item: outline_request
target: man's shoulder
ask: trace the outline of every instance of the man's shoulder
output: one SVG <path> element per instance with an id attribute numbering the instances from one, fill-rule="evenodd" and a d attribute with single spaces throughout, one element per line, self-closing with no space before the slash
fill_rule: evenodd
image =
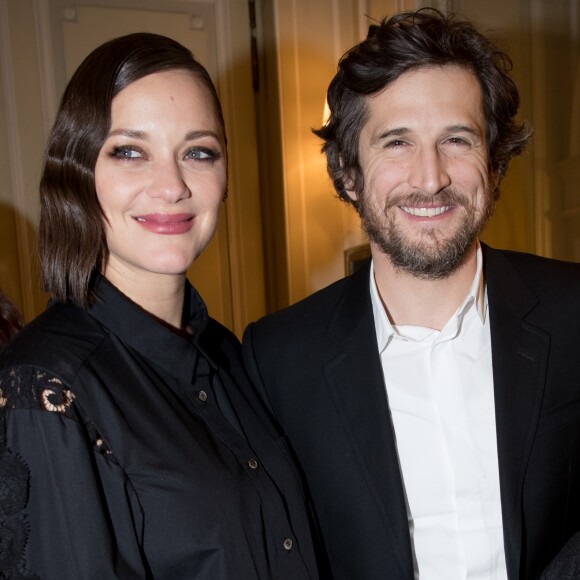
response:
<path id="1" fill-rule="evenodd" d="M 543 268 L 574 272 L 578 275 L 580 272 L 580 263 L 576 262 L 566 261 L 542 256 L 532 253 L 512 250 L 492 248 L 488 246 L 484 246 L 484 252 L 488 254 L 497 254 L 502 256 L 514 264 L 518 264 L 524 267 L 536 269 Z"/>
<path id="2" fill-rule="evenodd" d="M 362 302 L 370 295 L 368 282 L 369 270 L 367 266 L 355 273 L 339 280 L 299 301 L 292 305 L 264 317 L 252 325 L 262 330 L 275 331 L 280 328 L 286 335 L 294 329 L 299 330 L 303 335 L 305 328 L 310 328 L 315 331 L 324 328 L 330 319 L 336 312 L 338 308 L 343 308 L 355 303 L 359 307 Z"/>
<path id="3" fill-rule="evenodd" d="M 540 256 L 529 253 L 506 250 L 495 250 L 486 246 L 485 251 L 487 265 L 497 271 L 504 267 L 502 262 L 508 263 L 511 269 L 524 280 L 526 284 L 536 292 L 545 293 L 564 292 L 580 298 L 580 263 L 564 261 Z"/>

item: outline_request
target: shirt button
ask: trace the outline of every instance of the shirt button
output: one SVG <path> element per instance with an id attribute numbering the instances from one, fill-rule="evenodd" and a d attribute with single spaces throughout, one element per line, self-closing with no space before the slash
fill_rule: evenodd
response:
<path id="1" fill-rule="evenodd" d="M 286 538 L 283 542 L 283 546 L 285 550 L 290 551 L 293 547 L 293 543 L 292 539 L 288 538 Z"/>
<path id="2" fill-rule="evenodd" d="M 199 400 L 203 402 L 206 402 L 208 397 L 207 393 L 205 391 L 201 390 L 198 395 Z"/>
<path id="3" fill-rule="evenodd" d="M 253 458 L 248 461 L 248 466 L 252 469 L 257 469 L 258 467 L 258 461 L 255 459 Z"/>

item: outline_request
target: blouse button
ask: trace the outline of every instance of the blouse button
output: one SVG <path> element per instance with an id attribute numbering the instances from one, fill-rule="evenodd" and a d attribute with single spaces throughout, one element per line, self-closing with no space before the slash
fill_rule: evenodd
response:
<path id="1" fill-rule="evenodd" d="M 293 547 L 293 543 L 292 539 L 288 538 L 286 538 L 283 542 L 283 546 L 285 550 L 290 551 Z"/>
<path id="2" fill-rule="evenodd" d="M 206 402 L 208 397 L 206 392 L 202 390 L 201 390 L 198 395 L 199 400 L 203 402 Z"/>
<path id="3" fill-rule="evenodd" d="M 248 466 L 253 470 L 258 468 L 258 461 L 255 459 L 253 458 L 248 461 Z"/>

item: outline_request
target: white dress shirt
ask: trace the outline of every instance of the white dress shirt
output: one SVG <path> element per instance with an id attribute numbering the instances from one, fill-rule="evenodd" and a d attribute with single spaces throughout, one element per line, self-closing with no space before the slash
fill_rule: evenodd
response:
<path id="1" fill-rule="evenodd" d="M 476 274 L 467 298 L 441 331 L 415 326 L 392 326 L 382 305 L 371 268 L 371 293 L 378 344 L 395 433 L 400 466 L 406 494 L 409 525 L 415 557 L 415 577 L 424 580 L 506 580 L 507 576 L 503 539 L 495 417 L 490 332 L 486 292 L 483 278 L 481 249 L 478 244 Z"/>

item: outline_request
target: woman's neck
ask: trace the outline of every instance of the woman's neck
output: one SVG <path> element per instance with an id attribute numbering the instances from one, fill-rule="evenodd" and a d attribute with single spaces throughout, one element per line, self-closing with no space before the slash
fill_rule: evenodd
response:
<path id="1" fill-rule="evenodd" d="M 102 274 L 116 287 L 130 299 L 152 315 L 173 327 L 180 329 L 182 324 L 182 320 L 184 297 L 185 275 L 166 275 L 119 268 L 109 264 Z"/>

